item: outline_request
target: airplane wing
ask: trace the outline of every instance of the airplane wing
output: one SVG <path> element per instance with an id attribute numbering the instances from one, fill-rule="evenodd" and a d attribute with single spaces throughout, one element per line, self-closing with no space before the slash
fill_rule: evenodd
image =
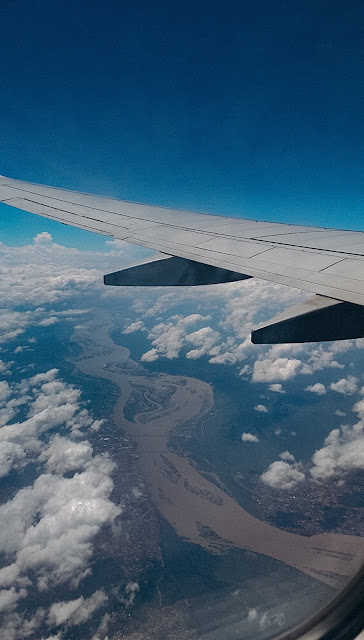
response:
<path id="1" fill-rule="evenodd" d="M 142 204 L 35 184 L 0 176 L 0 202 L 66 224 L 109 236 L 153 249 L 162 254 L 148 262 L 105 276 L 105 284 L 129 286 L 161 286 L 209 284 L 255 277 L 308 291 L 315 294 L 312 298 L 257 328 L 251 335 L 254 343 L 301 342 L 364 337 L 364 232 L 360 232 L 268 222 L 198 213 Z"/>

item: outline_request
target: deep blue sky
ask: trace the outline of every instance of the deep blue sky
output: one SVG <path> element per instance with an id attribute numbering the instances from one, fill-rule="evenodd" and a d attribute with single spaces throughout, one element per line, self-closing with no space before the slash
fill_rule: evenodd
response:
<path id="1" fill-rule="evenodd" d="M 117 0 L 67 2 L 55 0 L 31 2 L 2 0 L 0 50 L 0 173 L 13 177 L 140 201 L 218 213 L 340 227 L 364 229 L 363 197 L 363 44 L 364 4 L 358 0 L 238 0 L 197 0 L 193 2 Z M 89 234 L 74 234 L 26 214 L 1 206 L 0 240 L 17 242 L 48 226 L 57 240 L 89 238 Z"/>

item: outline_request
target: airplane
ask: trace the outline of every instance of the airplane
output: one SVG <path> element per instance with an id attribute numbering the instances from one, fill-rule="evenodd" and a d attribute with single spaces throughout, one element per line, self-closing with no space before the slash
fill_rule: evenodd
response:
<path id="1" fill-rule="evenodd" d="M 119 239 L 156 250 L 156 255 L 138 264 L 104 276 L 104 284 L 119 286 L 189 286 L 213 284 L 243 280 L 254 277 L 304 290 L 313 293 L 313 297 L 258 326 L 252 333 L 252 343 L 267 344 L 325 341 L 364 338 L 364 232 L 353 231 L 268 222 L 170 209 L 165 207 L 147 205 L 25 182 L 0 176 L 0 202 L 62 223 Z M 284 634 L 281 640 L 337 639 L 362 637 L 364 610 L 362 598 L 364 579 L 363 567 L 347 586 L 323 609 L 310 619 Z"/>
<path id="2" fill-rule="evenodd" d="M 8 205 L 69 225 L 119 239 L 156 250 L 157 254 L 135 265 L 104 276 L 104 284 L 118 286 L 192 286 L 232 282 L 254 277 L 312 292 L 313 296 L 252 330 L 251 339 L 254 344 L 298 343 L 364 338 L 364 232 L 262 221 L 178 210 L 46 186 L 0 176 L 0 201 Z"/>

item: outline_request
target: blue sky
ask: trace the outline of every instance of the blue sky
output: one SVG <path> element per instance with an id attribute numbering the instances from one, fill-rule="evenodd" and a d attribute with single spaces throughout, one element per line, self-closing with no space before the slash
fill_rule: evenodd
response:
<path id="1" fill-rule="evenodd" d="M 362 206 L 363 131 L 362 108 L 363 47 L 362 42 L 363 4 L 358 1 L 269 0 L 172 2 L 122 1 L 35 2 L 5 2 L 2 11 L 0 90 L 0 173 L 12 177 L 145 202 L 224 214 L 348 228 L 364 229 Z M 57 242 L 97 248 L 104 245 L 104 239 L 53 224 L 2 206 L 0 210 L 1 222 L 0 241 L 16 244 L 30 240 L 35 234 L 48 228 Z"/>

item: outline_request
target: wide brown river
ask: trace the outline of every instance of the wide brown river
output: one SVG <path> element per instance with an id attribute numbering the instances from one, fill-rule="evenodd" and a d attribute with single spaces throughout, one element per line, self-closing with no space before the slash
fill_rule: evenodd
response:
<path id="1" fill-rule="evenodd" d="M 133 363 L 129 359 L 129 351 L 113 342 L 109 336 L 112 324 L 107 314 L 97 313 L 93 321 L 75 332 L 73 338 L 83 349 L 82 354 L 72 361 L 83 373 L 112 381 L 121 391 L 113 413 L 113 423 L 133 437 L 137 444 L 139 466 L 151 500 L 163 516 L 174 528 L 178 535 L 215 553 L 221 553 L 232 547 L 241 548 L 279 560 L 335 588 L 340 588 L 361 566 L 364 555 L 364 537 L 331 533 L 307 537 L 284 531 L 254 517 L 241 507 L 224 489 L 216 477 L 218 486 L 202 476 L 189 459 L 176 454 L 168 448 L 168 438 L 171 431 L 191 419 L 197 419 L 213 407 L 213 392 L 209 384 L 197 379 L 163 374 L 156 376 L 140 375 L 140 371 L 133 373 Z M 134 389 L 147 399 L 172 386 L 177 389 L 167 402 L 154 402 L 151 409 L 135 414 L 131 422 L 124 417 L 124 408 Z"/>

